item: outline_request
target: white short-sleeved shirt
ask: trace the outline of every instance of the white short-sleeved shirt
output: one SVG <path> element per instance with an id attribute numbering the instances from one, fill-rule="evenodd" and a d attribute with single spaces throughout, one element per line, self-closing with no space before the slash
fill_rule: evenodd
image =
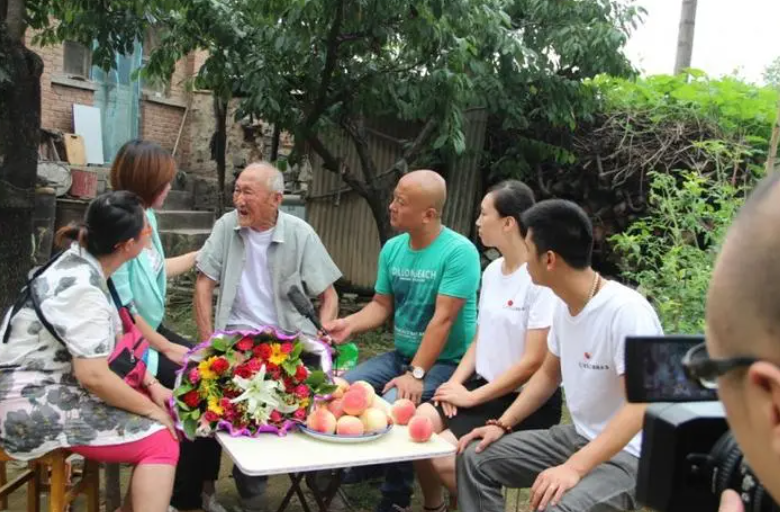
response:
<path id="1" fill-rule="evenodd" d="M 502 269 L 504 258 L 499 258 L 488 265 L 483 274 L 479 306 L 477 343 L 476 352 L 476 372 L 490 383 L 522 359 L 525 351 L 526 334 L 528 330 L 547 328 L 551 326 L 555 305 L 559 300 L 549 288 L 538 286 L 533 283 L 524 263 L 510 275 L 504 275 Z"/>
<path id="2" fill-rule="evenodd" d="M 79 445 L 100 446 L 135 442 L 163 428 L 161 424 L 107 404 L 79 384 L 73 373 L 73 358 L 108 358 L 115 346 L 117 333 L 121 333 L 121 323 L 116 309 L 111 300 L 99 261 L 75 244 L 33 282 L 32 292 L 37 298 L 44 316 L 65 343 L 59 341 L 42 325 L 29 300 L 10 320 L 8 312 L 0 326 L 0 340 L 7 329 L 11 329 L 8 342 L 0 346 L 0 444 L 7 453 L 20 460 L 35 458 L 57 448 Z"/>
<path id="3" fill-rule="evenodd" d="M 273 291 L 268 256 L 268 252 L 273 236 L 273 229 L 261 232 L 250 229 L 246 231 L 245 241 L 246 247 L 246 260 L 237 291 L 227 323 L 229 325 L 240 325 L 261 329 L 266 326 L 278 326 L 278 320 L 273 298 Z"/>
<path id="4" fill-rule="evenodd" d="M 561 360 L 562 379 L 567 405 L 578 433 L 591 441 L 601 433 L 612 418 L 626 403 L 624 392 L 619 378 L 625 372 L 624 359 L 625 337 L 629 335 L 662 335 L 663 331 L 658 316 L 647 300 L 634 290 L 614 281 L 608 281 L 578 315 L 571 316 L 567 306 L 561 301 L 554 314 L 553 325 L 548 338 L 548 349 Z M 629 443 L 623 450 L 634 456 L 639 456 L 641 445 L 641 431 Z"/>

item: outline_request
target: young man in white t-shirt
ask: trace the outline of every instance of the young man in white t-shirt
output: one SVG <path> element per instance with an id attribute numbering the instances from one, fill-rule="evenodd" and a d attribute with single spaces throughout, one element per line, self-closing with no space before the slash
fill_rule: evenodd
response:
<path id="1" fill-rule="evenodd" d="M 657 314 L 640 294 L 616 282 L 606 280 L 590 267 L 593 239 L 591 224 L 585 212 L 571 201 L 549 200 L 538 203 L 523 215 L 523 230 L 528 250 L 528 269 L 534 283 L 549 287 L 561 299 L 554 314 L 545 361 L 510 408 L 503 415 L 461 439 L 457 472 L 458 498 L 462 510 L 480 512 L 505 510 L 501 488 L 531 488 L 530 498 L 532 509 L 552 511 L 632 510 L 636 508 L 634 493 L 645 406 L 625 401 L 624 354 L 625 337 L 629 335 L 661 335 L 662 330 Z M 573 424 L 556 426 L 549 430 L 536 430 L 511 433 L 511 428 L 532 413 L 554 393 L 562 382 Z"/>

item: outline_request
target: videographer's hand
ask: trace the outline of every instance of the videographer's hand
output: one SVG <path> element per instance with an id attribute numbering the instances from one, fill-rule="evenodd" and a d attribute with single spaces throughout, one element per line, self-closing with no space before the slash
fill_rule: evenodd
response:
<path id="1" fill-rule="evenodd" d="M 337 319 L 323 323 L 323 326 L 328 332 L 334 343 L 339 344 L 343 343 L 349 339 L 352 333 L 352 329 L 347 319 Z"/>
<path id="2" fill-rule="evenodd" d="M 744 512 L 744 506 L 738 493 L 730 489 L 722 492 L 719 510 L 719 512 Z"/>

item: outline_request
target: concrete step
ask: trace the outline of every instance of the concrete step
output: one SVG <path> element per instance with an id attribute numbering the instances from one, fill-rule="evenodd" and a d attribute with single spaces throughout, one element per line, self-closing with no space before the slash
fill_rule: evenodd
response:
<path id="1" fill-rule="evenodd" d="M 204 244 L 211 232 L 211 229 L 173 229 L 171 230 L 160 230 L 160 236 L 166 257 L 172 257 L 181 255 L 192 251 L 199 250 Z"/>
<path id="2" fill-rule="evenodd" d="M 193 206 L 193 196 L 191 192 L 183 190 L 171 190 L 168 195 L 163 205 L 162 210 L 168 211 L 173 210 L 191 210 Z"/>
<path id="3" fill-rule="evenodd" d="M 156 212 L 159 230 L 196 230 L 201 229 L 210 230 L 214 222 L 214 216 L 213 212 L 207 211 L 179 210 L 161 210 Z"/>

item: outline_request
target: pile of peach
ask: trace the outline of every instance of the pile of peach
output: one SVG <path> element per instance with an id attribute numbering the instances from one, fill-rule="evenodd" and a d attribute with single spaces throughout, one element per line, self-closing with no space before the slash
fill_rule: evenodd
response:
<path id="1" fill-rule="evenodd" d="M 427 417 L 415 416 L 416 406 L 411 400 L 399 399 L 391 406 L 389 414 L 375 402 L 375 391 L 368 382 L 358 381 L 350 385 L 347 381 L 336 377 L 337 390 L 332 394 L 329 402 L 320 402 L 308 416 L 306 424 L 309 429 L 323 433 L 350 436 L 357 436 L 385 430 L 389 424 L 408 425 L 408 430 L 411 440 L 418 442 L 429 441 L 433 431 L 433 425 Z"/>

